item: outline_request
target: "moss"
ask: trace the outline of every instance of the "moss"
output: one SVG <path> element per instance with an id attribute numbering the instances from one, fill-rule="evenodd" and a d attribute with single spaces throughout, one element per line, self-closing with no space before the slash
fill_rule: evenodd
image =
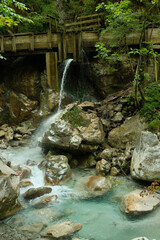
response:
<path id="1" fill-rule="evenodd" d="M 152 131 L 158 131 L 160 128 L 160 120 L 154 119 L 156 120 L 154 120 L 148 124 L 148 129 Z"/>
<path id="2" fill-rule="evenodd" d="M 82 117 L 84 116 L 81 115 L 82 111 L 81 110 L 74 106 L 70 111 L 71 112 L 68 112 L 64 114 L 62 119 L 67 120 L 72 126 L 76 128 L 77 127 L 81 127 L 79 126 L 86 127 L 88 125 L 88 121 Z"/>

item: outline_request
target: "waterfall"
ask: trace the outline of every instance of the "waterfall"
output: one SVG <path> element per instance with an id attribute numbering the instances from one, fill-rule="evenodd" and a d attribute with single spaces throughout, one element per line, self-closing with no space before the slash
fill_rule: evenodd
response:
<path id="1" fill-rule="evenodd" d="M 65 79 L 67 74 L 67 71 L 70 65 L 70 63 L 74 60 L 72 59 L 67 59 L 66 62 L 63 74 L 61 83 L 60 92 L 60 96 L 58 106 L 58 113 L 60 111 L 62 102 L 62 95 L 64 88 Z"/>
<path id="2" fill-rule="evenodd" d="M 48 117 L 48 118 L 41 122 L 41 123 L 38 129 L 36 134 L 35 135 L 35 140 L 36 138 L 39 142 L 41 140 L 43 136 L 46 131 L 47 130 L 48 130 L 50 126 L 56 119 L 59 115 L 61 111 L 62 96 L 64 88 L 65 79 L 67 74 L 67 71 L 70 65 L 70 63 L 74 60 L 72 59 L 67 59 L 65 62 L 65 67 L 63 73 L 62 79 L 61 82 L 60 91 L 60 95 L 58 105 L 58 109 L 56 113 L 54 113 Z"/>

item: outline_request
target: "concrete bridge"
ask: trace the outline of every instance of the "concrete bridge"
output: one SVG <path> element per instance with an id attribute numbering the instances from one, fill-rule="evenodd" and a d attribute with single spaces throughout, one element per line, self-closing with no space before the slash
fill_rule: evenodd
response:
<path id="1" fill-rule="evenodd" d="M 106 34 L 101 37 L 98 30 L 100 27 L 99 19 L 99 15 L 95 14 L 89 16 L 96 16 L 91 20 L 82 20 L 77 23 L 65 24 L 63 30 L 59 31 L 52 32 L 51 29 L 46 33 L 40 33 L 36 34 L 32 33 L 21 33 L 4 36 L 0 36 L 0 53 L 4 56 L 19 56 L 37 54 L 46 54 L 46 64 L 48 83 L 50 87 L 56 91 L 58 90 L 58 63 L 68 58 L 72 58 L 76 61 L 80 63 L 81 59 L 82 46 L 86 51 L 95 51 L 94 47 L 97 41 L 101 40 L 104 42 L 109 42 L 112 38 L 111 34 Z M 145 36 L 145 41 L 151 41 L 154 43 L 153 48 L 156 49 L 160 49 L 160 39 L 157 29 L 147 29 Z M 138 46 L 139 42 L 139 35 L 134 33 L 127 35 L 126 44 L 130 46 Z"/>

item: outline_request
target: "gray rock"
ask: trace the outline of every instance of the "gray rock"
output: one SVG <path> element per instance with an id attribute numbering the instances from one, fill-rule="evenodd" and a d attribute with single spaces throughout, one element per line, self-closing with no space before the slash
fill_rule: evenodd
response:
<path id="1" fill-rule="evenodd" d="M 111 163 L 110 162 L 105 160 L 106 159 L 102 159 L 102 160 L 97 162 L 96 167 L 96 171 L 97 175 L 102 175 L 103 176 L 107 175 L 108 171 L 109 172 L 111 168 Z"/>
<path id="2" fill-rule="evenodd" d="M 139 134 L 145 129 L 147 125 L 142 121 L 138 115 L 137 115 L 125 120 L 125 121 L 122 125 L 118 127 L 113 129 L 109 132 L 108 139 L 109 144 L 113 147 L 121 149 L 125 149 L 127 143 L 133 146 Z"/>
<path id="3" fill-rule="evenodd" d="M 100 120 L 95 113 L 88 113 L 84 111 L 75 103 L 67 106 L 56 121 L 52 123 L 50 128 L 45 134 L 42 140 L 42 144 L 44 148 L 55 149 L 63 149 L 69 152 L 78 152 L 76 151 L 85 152 L 91 152 L 98 148 L 98 145 L 103 143 L 105 135 L 102 124 Z"/>
<path id="4" fill-rule="evenodd" d="M 120 112 L 116 113 L 116 114 L 111 120 L 114 122 L 121 122 L 123 119 L 124 118 L 121 112 Z"/>
<path id="5" fill-rule="evenodd" d="M 46 160 L 47 159 L 45 174 L 45 179 L 47 183 L 53 185 L 57 184 L 61 181 L 63 181 L 67 179 L 71 178 L 72 172 L 68 163 L 68 158 L 66 156 L 62 155 L 53 155 L 51 151 L 47 154 Z"/>
<path id="6" fill-rule="evenodd" d="M 131 172 L 131 176 L 136 179 L 139 179 L 149 181 L 156 181 L 154 180 L 160 181 L 160 143 L 156 135 L 150 132 L 146 131 L 145 131 L 141 133 L 136 142 L 135 148 L 133 154 L 131 162 L 131 169 L 130 167 Z"/>
<path id="7" fill-rule="evenodd" d="M 112 175 L 110 176 L 116 176 L 120 173 L 120 169 L 116 168 L 117 167 L 112 167 L 111 170 L 110 174 Z"/>
<path id="8" fill-rule="evenodd" d="M 122 110 L 122 106 L 124 106 L 122 104 L 118 104 L 114 109 L 114 111 L 119 112 Z"/>
<path id="9" fill-rule="evenodd" d="M 21 209 L 22 207 L 22 206 L 18 200 L 19 192 L 19 177 L 17 173 L 15 172 L 10 168 L 1 160 L 0 161 L 0 219 L 2 219 L 11 215 L 15 213 Z"/>

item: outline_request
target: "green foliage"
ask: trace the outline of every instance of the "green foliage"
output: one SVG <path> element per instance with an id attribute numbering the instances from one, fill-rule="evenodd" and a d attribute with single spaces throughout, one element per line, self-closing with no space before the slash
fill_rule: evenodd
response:
<path id="1" fill-rule="evenodd" d="M 29 14 L 28 12 L 28 16 L 33 22 L 33 24 L 30 24 L 26 23 L 22 25 L 19 25 L 18 31 L 21 32 L 46 32 L 49 26 L 48 19 L 47 15 L 52 15 L 50 16 L 58 18 L 58 13 L 56 7 L 56 1 L 50 0 L 22 0 L 28 7 L 30 10 Z"/>
<path id="2" fill-rule="evenodd" d="M 76 127 L 80 127 L 81 126 L 86 127 L 88 125 L 88 121 L 86 119 L 85 120 L 81 114 L 81 110 L 80 110 L 76 107 L 74 106 L 70 111 L 63 115 L 63 119 L 68 121 L 72 126 L 76 128 Z"/>
<path id="3" fill-rule="evenodd" d="M 149 128 L 155 129 L 153 128 L 158 128 L 160 123 L 160 83 L 156 82 L 155 82 L 153 83 L 152 83 L 148 86 L 145 89 L 146 101 L 140 111 L 141 116 L 145 117 L 146 119 L 149 123 Z"/>
<path id="4" fill-rule="evenodd" d="M 20 14 L 16 13 L 19 11 L 22 12 L 28 10 L 28 9 L 25 5 L 25 4 L 18 2 L 20 1 L 12 0 L 1 0 L 0 7 L 0 28 L 7 27 L 17 26 L 20 22 L 33 22 L 29 19 L 24 17 Z"/>

